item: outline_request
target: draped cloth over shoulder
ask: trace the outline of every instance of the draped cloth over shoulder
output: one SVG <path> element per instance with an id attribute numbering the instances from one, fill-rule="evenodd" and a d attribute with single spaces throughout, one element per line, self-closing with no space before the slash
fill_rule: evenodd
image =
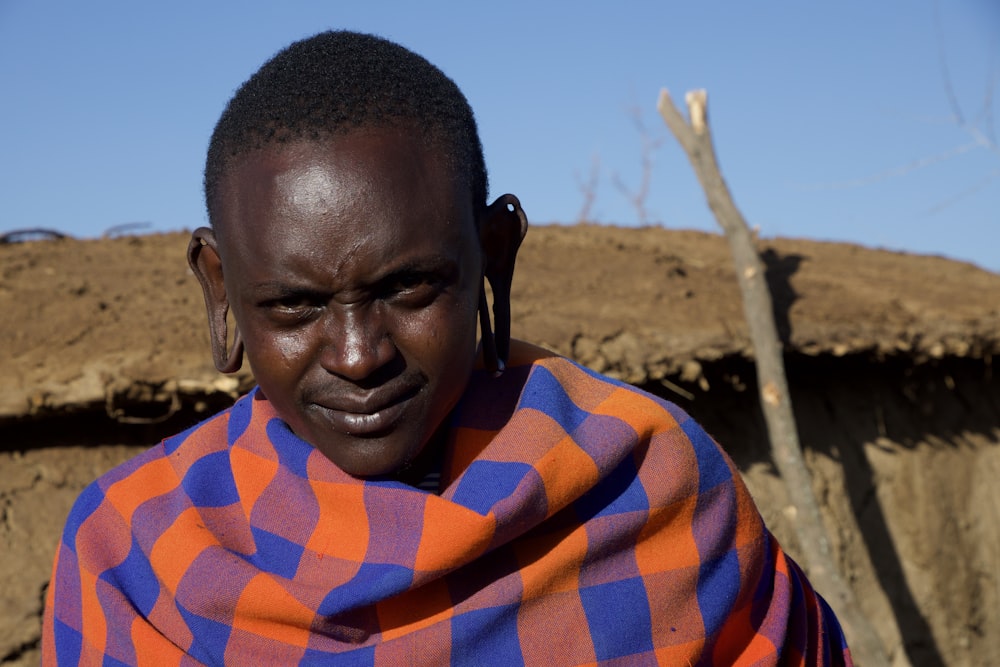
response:
<path id="1" fill-rule="evenodd" d="M 677 407 L 534 348 L 519 344 L 503 377 L 476 372 L 452 419 L 439 496 L 392 481 L 353 479 L 288 430 L 261 393 L 254 391 L 231 408 L 103 476 L 82 494 L 71 514 L 59 549 L 46 607 L 43 658 L 45 664 L 191 665 L 198 664 L 291 664 L 424 665 L 743 664 L 850 665 L 850 655 L 833 614 L 769 534 L 731 462 L 699 426 Z"/>

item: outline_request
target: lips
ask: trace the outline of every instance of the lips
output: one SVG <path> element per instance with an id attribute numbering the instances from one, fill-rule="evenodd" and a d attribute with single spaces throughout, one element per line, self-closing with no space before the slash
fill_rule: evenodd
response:
<path id="1" fill-rule="evenodd" d="M 319 411 L 336 431 L 353 436 L 373 436 L 381 434 L 395 427 L 406 412 L 411 400 L 419 394 L 419 386 L 402 390 L 376 390 L 366 395 L 344 395 L 333 397 L 327 400 L 318 400 L 313 403 L 314 408 Z"/>

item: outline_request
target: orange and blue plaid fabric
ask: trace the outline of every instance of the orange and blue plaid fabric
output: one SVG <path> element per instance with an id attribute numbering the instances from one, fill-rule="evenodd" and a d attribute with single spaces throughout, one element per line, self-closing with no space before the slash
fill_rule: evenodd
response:
<path id="1" fill-rule="evenodd" d="M 43 644 L 43 664 L 164 665 L 228 664 L 459 665 L 610 665 L 851 664 L 848 651 L 834 615 L 767 531 L 732 463 L 705 432 L 676 406 L 552 356 L 521 345 L 503 377 L 477 371 L 453 416 L 439 496 L 393 481 L 352 479 L 288 429 L 258 390 L 231 408 L 103 476 L 82 493 L 68 519 L 47 598 Z"/>

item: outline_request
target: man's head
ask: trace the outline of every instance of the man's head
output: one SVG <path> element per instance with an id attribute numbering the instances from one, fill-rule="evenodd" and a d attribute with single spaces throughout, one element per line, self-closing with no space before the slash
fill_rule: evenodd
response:
<path id="1" fill-rule="evenodd" d="M 209 145 L 204 178 L 206 201 L 210 222 L 216 224 L 214 201 L 220 181 L 228 169 L 243 156 L 269 145 L 341 135 L 361 127 L 403 127 L 434 147 L 447 158 L 453 171 L 465 179 L 477 214 L 487 203 L 487 173 L 473 112 L 457 85 L 429 61 L 397 44 L 376 36 L 344 31 L 331 31 L 294 43 L 274 56 L 237 90 L 217 123 Z"/>
<path id="2" fill-rule="evenodd" d="M 516 252 L 528 224 L 515 197 L 506 194 L 488 207 L 473 188 L 485 187 L 485 178 L 464 170 L 482 159 L 471 113 L 454 84 L 435 71 L 459 99 L 427 105 L 414 98 L 421 85 L 390 80 L 408 75 L 386 71 L 384 53 L 402 49 L 377 38 L 330 32 L 292 46 L 262 68 L 264 73 L 287 53 L 321 43 L 351 42 L 345 68 L 357 78 L 368 72 L 391 92 L 382 94 L 368 81 L 354 80 L 350 110 L 317 81 L 338 80 L 321 66 L 303 79 L 303 73 L 255 75 L 230 103 L 214 135 L 206 172 L 206 190 L 213 229 L 196 229 L 189 247 L 189 260 L 204 289 L 216 365 L 225 372 L 237 369 L 245 350 L 261 390 L 292 429 L 349 474 L 364 476 L 394 475 L 426 453 L 463 391 L 475 362 L 477 315 L 483 325 L 483 348 L 487 366 L 504 361 L 509 341 L 509 292 Z M 497 338 L 490 334 L 483 278 L 493 286 Z M 236 328 L 233 353 L 227 349 L 227 315 L 231 309 Z M 466 111 L 441 121 L 429 109 L 459 107 Z M 395 54 L 395 61 L 419 59 L 422 68 L 434 68 L 415 55 Z M 291 77 L 304 92 L 296 96 L 283 87 Z M 283 111 L 280 104 L 299 105 L 309 110 Z M 267 80 L 284 92 L 272 99 Z M 252 99 L 234 103 L 252 86 Z"/>

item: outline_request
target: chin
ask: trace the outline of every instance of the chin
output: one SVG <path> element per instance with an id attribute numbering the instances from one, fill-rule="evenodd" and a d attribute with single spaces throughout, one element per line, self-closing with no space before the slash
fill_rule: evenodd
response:
<path id="1" fill-rule="evenodd" d="M 381 442 L 379 438 L 352 438 L 350 443 L 325 443 L 315 447 L 345 473 L 358 478 L 371 478 L 390 477 L 407 468 L 420 450 L 419 446 L 405 446 L 401 447 L 397 444 Z"/>

